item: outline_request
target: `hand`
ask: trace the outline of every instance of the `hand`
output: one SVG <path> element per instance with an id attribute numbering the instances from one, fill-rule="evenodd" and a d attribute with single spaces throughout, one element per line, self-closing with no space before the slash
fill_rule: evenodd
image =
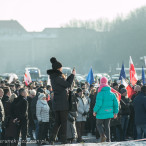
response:
<path id="1" fill-rule="evenodd" d="M 73 69 L 72 73 L 75 77 L 76 73 L 76 71 L 77 70 Z"/>
<path id="2" fill-rule="evenodd" d="M 93 116 L 96 116 L 96 114 L 97 113 L 93 112 Z"/>
<path id="3" fill-rule="evenodd" d="M 13 122 L 14 124 L 17 120 L 17 118 L 13 120 Z"/>
<path id="4" fill-rule="evenodd" d="M 114 119 L 118 118 L 117 117 L 117 114 L 114 114 Z"/>

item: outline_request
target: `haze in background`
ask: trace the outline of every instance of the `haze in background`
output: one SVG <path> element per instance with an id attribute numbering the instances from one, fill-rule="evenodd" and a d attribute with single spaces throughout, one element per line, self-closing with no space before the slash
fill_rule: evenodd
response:
<path id="1" fill-rule="evenodd" d="M 96 20 L 100 18 L 106 18 L 110 20 L 111 21 L 112 20 L 119 15 L 122 16 L 126 16 L 129 12 L 146 4 L 146 0 L 0 0 L 0 20 L 11 20 L 11 19 L 19 21 L 24 27 L 27 31 L 42 31 L 44 28 L 49 27 L 59 27 L 67 23 L 71 20 L 74 19 L 83 20 Z"/>
<path id="2" fill-rule="evenodd" d="M 24 73 L 24 69 L 27 65 L 32 66 L 39 67 L 44 74 L 46 74 L 46 69 L 51 68 L 50 57 L 55 56 L 64 66 L 71 67 L 76 67 L 78 73 L 86 74 L 92 65 L 93 71 L 99 73 L 101 72 L 114 73 L 116 67 L 120 67 L 123 61 L 125 63 L 125 67 L 128 67 L 129 60 L 129 56 L 132 56 L 135 66 L 141 68 L 144 63 L 139 57 L 145 56 L 146 42 L 145 40 L 146 36 L 146 10 L 145 1 L 139 0 L 127 0 L 89 0 L 91 1 L 81 0 L 31 0 L 5 0 L 4 2 L 0 1 L 0 73 L 11 72 L 17 73 L 19 72 Z M 34 30 L 37 32 L 32 32 Z"/>

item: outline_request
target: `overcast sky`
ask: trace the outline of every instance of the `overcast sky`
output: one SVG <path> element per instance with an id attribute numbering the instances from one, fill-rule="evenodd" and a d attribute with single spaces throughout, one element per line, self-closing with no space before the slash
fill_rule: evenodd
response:
<path id="1" fill-rule="evenodd" d="M 59 27 L 64 24 L 68 23 L 69 21 L 74 19 L 87 20 L 95 20 L 101 18 L 107 18 L 110 20 L 114 19 L 117 15 L 121 15 L 122 14 L 125 16 L 131 11 L 142 6 L 146 6 L 146 0 L 0 0 L 0 20 L 11 20 L 9 19 L 17 20 L 22 24 L 27 31 L 42 31 L 44 28 L 49 27 Z"/>

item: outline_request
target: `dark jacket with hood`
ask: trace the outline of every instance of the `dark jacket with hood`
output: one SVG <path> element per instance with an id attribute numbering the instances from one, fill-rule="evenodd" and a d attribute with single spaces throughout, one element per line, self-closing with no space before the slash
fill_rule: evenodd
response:
<path id="1" fill-rule="evenodd" d="M 72 73 L 67 79 L 66 81 L 62 76 L 62 73 L 58 70 L 49 70 L 48 69 L 47 74 L 50 75 L 51 84 L 54 92 L 54 96 L 52 104 L 52 107 L 54 111 L 62 111 L 69 110 L 69 104 L 67 92 L 67 88 L 70 88 L 74 78 L 74 76 Z"/>
<path id="2" fill-rule="evenodd" d="M 137 95 L 133 102 L 135 113 L 135 124 L 138 125 L 142 125 L 146 124 L 146 95 L 145 94 L 141 92 L 141 93 Z"/>
<path id="3" fill-rule="evenodd" d="M 24 99 L 24 97 L 20 95 L 15 99 L 14 100 L 12 104 L 11 110 L 12 116 L 14 119 L 17 118 L 20 120 L 20 123 L 26 121 L 28 118 L 28 103 L 26 99 Z"/>
<path id="4" fill-rule="evenodd" d="M 120 106 L 121 105 L 120 115 L 130 115 L 130 110 L 131 100 L 130 99 L 125 97 L 126 96 L 121 96 Z"/>

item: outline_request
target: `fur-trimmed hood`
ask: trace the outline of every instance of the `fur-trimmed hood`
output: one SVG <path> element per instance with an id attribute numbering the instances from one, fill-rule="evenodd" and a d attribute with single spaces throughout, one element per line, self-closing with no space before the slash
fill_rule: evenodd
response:
<path id="1" fill-rule="evenodd" d="M 56 77 L 57 76 L 61 76 L 62 74 L 63 73 L 58 70 L 49 69 L 51 70 L 47 70 L 47 74 L 50 75 L 50 79 Z"/>

